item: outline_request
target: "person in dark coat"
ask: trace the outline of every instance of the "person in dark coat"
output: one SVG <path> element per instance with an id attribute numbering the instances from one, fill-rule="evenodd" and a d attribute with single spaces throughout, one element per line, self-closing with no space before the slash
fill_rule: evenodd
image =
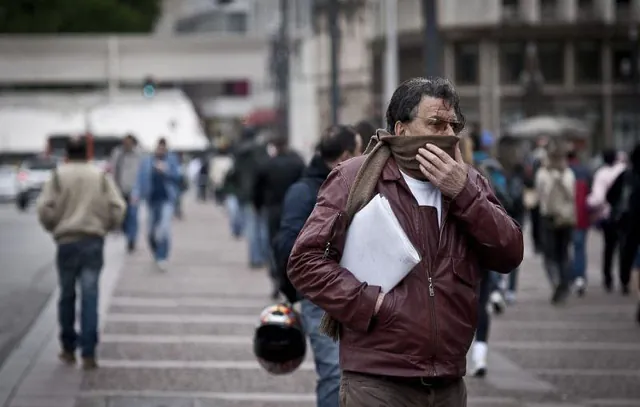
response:
<path id="1" fill-rule="evenodd" d="M 253 193 L 253 204 L 257 211 L 264 214 L 266 218 L 269 241 L 274 237 L 279 228 L 283 202 L 288 188 L 299 179 L 303 172 L 305 167 L 302 157 L 288 146 L 287 138 L 277 137 L 270 143 L 274 148 L 274 155 L 261 163 L 257 170 Z M 272 298 L 277 299 L 279 293 L 275 268 L 271 263 L 270 272 L 273 284 Z"/>
<path id="2" fill-rule="evenodd" d="M 279 229 L 273 241 L 273 252 L 281 290 L 291 304 L 301 300 L 302 318 L 306 332 L 309 336 L 314 357 L 318 379 L 317 391 L 318 407 L 339 407 L 340 370 L 338 357 L 339 353 L 338 346 L 331 339 L 320 332 L 319 327 L 323 313 L 321 309 L 308 300 L 300 298 L 289 281 L 286 272 L 287 262 L 297 236 L 315 206 L 319 189 L 333 168 L 341 162 L 361 153 L 362 146 L 361 137 L 349 126 L 333 126 L 326 130 L 318 146 L 317 151 L 300 180 L 295 183 L 287 190 L 282 209 L 282 217 Z"/>

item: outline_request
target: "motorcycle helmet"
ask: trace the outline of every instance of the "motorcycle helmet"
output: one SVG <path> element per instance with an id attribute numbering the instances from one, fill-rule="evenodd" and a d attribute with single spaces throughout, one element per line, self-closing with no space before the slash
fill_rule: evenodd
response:
<path id="1" fill-rule="evenodd" d="M 302 363 L 306 353 L 306 340 L 300 316 L 289 304 L 277 304 L 266 307 L 260 314 L 260 321 L 254 335 L 254 353 L 262 367 L 271 374 L 280 375 L 294 372 Z"/>

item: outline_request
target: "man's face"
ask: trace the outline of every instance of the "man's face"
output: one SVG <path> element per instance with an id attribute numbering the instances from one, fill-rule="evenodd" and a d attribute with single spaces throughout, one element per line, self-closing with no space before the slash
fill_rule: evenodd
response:
<path id="1" fill-rule="evenodd" d="M 126 151 L 130 151 L 134 148 L 134 144 L 132 139 L 128 137 L 123 140 L 123 144 L 124 148 Z"/>
<path id="2" fill-rule="evenodd" d="M 418 106 L 418 110 L 416 116 L 411 122 L 406 123 L 396 122 L 394 131 L 396 135 L 413 136 L 423 136 L 427 135 L 434 136 L 455 136 L 456 133 L 454 129 L 458 120 L 452 105 L 451 106 L 443 100 L 432 97 L 424 96 Z"/>
<path id="3" fill-rule="evenodd" d="M 156 156 L 160 157 L 165 156 L 167 152 L 167 148 L 165 144 L 158 144 L 158 145 L 155 152 L 156 154 Z"/>

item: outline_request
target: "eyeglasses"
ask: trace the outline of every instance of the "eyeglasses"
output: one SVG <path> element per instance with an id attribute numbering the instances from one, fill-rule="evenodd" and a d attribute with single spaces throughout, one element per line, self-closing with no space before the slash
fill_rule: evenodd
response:
<path id="1" fill-rule="evenodd" d="M 438 130 L 442 131 L 446 130 L 446 126 L 451 126 L 455 134 L 459 134 L 464 128 L 464 123 L 456 120 L 450 120 L 440 117 L 434 116 L 428 117 L 424 117 L 416 116 L 416 118 L 419 118 L 425 121 L 427 125 L 431 126 Z"/>

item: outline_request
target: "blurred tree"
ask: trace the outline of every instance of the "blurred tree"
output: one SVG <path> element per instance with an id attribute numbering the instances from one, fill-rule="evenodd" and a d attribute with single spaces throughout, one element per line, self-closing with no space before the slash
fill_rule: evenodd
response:
<path id="1" fill-rule="evenodd" d="M 0 0 L 0 33 L 22 34 L 59 33 L 138 33 L 151 31 L 155 22 L 161 11 L 160 0 Z"/>

